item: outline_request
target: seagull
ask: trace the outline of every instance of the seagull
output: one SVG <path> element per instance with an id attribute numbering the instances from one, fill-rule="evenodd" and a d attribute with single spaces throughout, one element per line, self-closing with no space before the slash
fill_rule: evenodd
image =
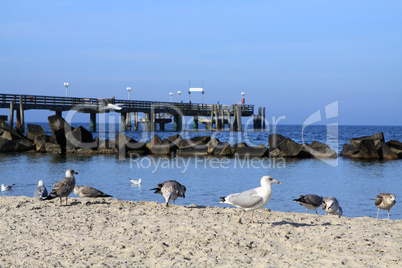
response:
<path id="1" fill-rule="evenodd" d="M 100 108 L 100 110 L 122 110 L 122 107 L 120 107 L 124 104 L 116 104 L 108 103 L 107 105 Z"/>
<path id="2" fill-rule="evenodd" d="M 389 212 L 390 210 L 396 202 L 396 198 L 395 194 L 385 193 L 381 193 L 379 194 L 378 194 L 376 199 L 375 200 L 375 204 L 378 208 L 377 217 L 378 219 L 380 209 L 387 210 L 388 210 L 388 220 L 389 218 Z"/>
<path id="3" fill-rule="evenodd" d="M 176 201 L 177 197 L 181 197 L 185 198 L 186 187 L 178 182 L 174 180 L 168 180 L 170 181 L 165 181 L 162 183 L 158 184 L 156 188 L 150 189 L 156 191 L 153 193 L 162 194 L 165 199 L 167 208 L 169 206 L 169 202 L 172 200 L 173 204 L 175 204 L 175 199 Z"/>
<path id="4" fill-rule="evenodd" d="M 67 204 L 67 200 L 68 196 L 72 193 L 75 186 L 75 179 L 74 174 L 79 174 L 72 169 L 68 169 L 66 172 L 66 177 L 63 179 L 55 183 L 52 190 L 48 196 L 45 198 L 40 199 L 43 200 L 50 200 L 59 197 L 60 199 L 60 205 L 62 205 L 62 197 L 66 197 L 66 206 Z"/>
<path id="5" fill-rule="evenodd" d="M 261 179 L 261 187 L 259 187 L 239 193 L 231 194 L 225 197 L 220 197 L 222 200 L 219 202 L 222 203 L 228 204 L 242 209 L 242 211 L 238 222 L 241 224 L 241 219 L 245 211 L 251 211 L 251 220 L 254 224 L 253 217 L 253 211 L 256 209 L 263 208 L 270 200 L 272 193 L 271 183 L 272 184 L 274 183 L 281 184 L 281 182 L 276 180 L 269 176 L 263 176 Z"/>
<path id="6" fill-rule="evenodd" d="M 34 196 L 35 197 L 46 197 L 48 196 L 48 192 L 45 186 L 44 187 L 44 183 L 43 180 L 39 180 L 38 185 L 39 186 L 35 189 Z"/>
<path id="7" fill-rule="evenodd" d="M 138 180 L 130 179 L 130 180 L 132 183 L 133 184 L 141 185 L 142 183 L 142 179 L 141 178 Z"/>
<path id="8" fill-rule="evenodd" d="M 99 197 L 113 197 L 110 195 L 108 195 L 99 190 L 96 189 L 90 186 L 81 186 L 75 185 L 74 190 L 74 192 L 77 196 L 82 197 L 90 197 L 94 198 Z"/>
<path id="9" fill-rule="evenodd" d="M 322 208 L 326 214 L 330 214 L 335 215 L 342 216 L 343 213 L 338 201 L 335 197 L 325 197 L 323 200 L 322 204 Z"/>
<path id="10" fill-rule="evenodd" d="M 13 189 L 12 188 L 15 184 L 8 185 L 6 186 L 3 184 L 1 184 L 1 191 L 5 191 Z"/>
<path id="11" fill-rule="evenodd" d="M 312 194 L 307 194 L 309 195 L 300 195 L 298 199 L 293 199 L 293 201 L 295 201 L 299 203 L 301 205 L 305 207 L 306 207 L 307 211 L 307 214 L 309 209 L 314 210 L 318 215 L 317 210 L 322 204 L 323 202 L 323 197 L 321 196 L 316 195 Z"/>

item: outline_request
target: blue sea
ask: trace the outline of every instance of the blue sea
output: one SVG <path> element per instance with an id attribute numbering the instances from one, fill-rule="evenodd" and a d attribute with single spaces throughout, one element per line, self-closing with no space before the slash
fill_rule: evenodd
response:
<path id="1" fill-rule="evenodd" d="M 49 192 L 55 182 L 63 178 L 67 169 L 73 169 L 79 173 L 76 177 L 77 185 L 90 185 L 121 200 L 138 201 L 142 200 L 164 202 L 163 196 L 154 194 L 149 190 L 162 181 L 174 179 L 187 186 L 186 199 L 176 199 L 176 204 L 185 205 L 195 204 L 203 206 L 227 206 L 219 203 L 219 197 L 257 187 L 263 175 L 269 175 L 283 183 L 279 185 L 274 183 L 272 197 L 267 207 L 276 211 L 305 213 L 306 209 L 292 200 L 302 194 L 317 194 L 323 196 L 332 196 L 338 199 L 346 217 L 360 217 L 365 216 L 376 217 L 377 210 L 372 199 L 379 193 L 387 192 L 396 194 L 397 203 L 391 210 L 391 219 L 402 219 L 402 206 L 399 199 L 402 195 L 402 160 L 386 161 L 363 161 L 340 157 L 326 161 L 315 159 L 269 159 L 206 158 L 160 157 L 145 156 L 137 158 L 121 157 L 112 155 L 80 156 L 72 154 L 63 155 L 32 153 L 0 153 L 1 184 L 16 184 L 12 191 L 0 192 L 1 196 L 32 196 L 39 180 L 43 180 Z M 190 129 L 180 133 L 185 139 L 197 136 L 209 135 L 232 144 L 245 141 L 250 146 L 264 145 L 268 146 L 268 135 L 274 132 L 290 138 L 299 143 L 317 141 L 324 142 L 339 153 L 343 144 L 353 137 L 372 135 L 383 131 L 386 141 L 393 139 L 402 142 L 402 126 L 335 126 L 313 125 L 306 127 L 295 125 L 279 125 L 266 131 L 255 131 L 248 129 L 242 132 L 211 132 L 203 130 L 194 131 Z M 178 133 L 170 131 L 173 127 L 169 124 L 165 132 L 127 131 L 125 134 L 138 141 L 148 141 L 155 133 L 163 139 Z M 94 137 L 113 139 L 119 129 L 117 124 L 98 124 L 98 132 L 93 132 Z M 141 186 L 131 184 L 130 179 L 143 179 Z M 50 129 L 47 123 L 37 123 L 50 135 Z M 386 218 L 388 212 L 382 210 L 379 218 Z M 89 124 L 71 124 L 75 127 L 81 125 L 89 130 Z M 319 208 L 319 214 L 325 213 Z"/>

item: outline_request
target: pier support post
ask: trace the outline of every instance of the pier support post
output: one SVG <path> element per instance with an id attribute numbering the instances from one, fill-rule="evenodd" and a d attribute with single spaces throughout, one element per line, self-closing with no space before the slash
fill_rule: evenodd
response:
<path id="1" fill-rule="evenodd" d="M 62 111 L 55 111 L 55 113 L 57 116 L 62 117 Z"/>
<path id="2" fill-rule="evenodd" d="M 24 115 L 24 111 L 23 106 L 22 96 L 19 96 L 19 103 L 20 101 L 19 110 L 17 112 L 17 126 L 22 133 L 26 132 L 25 131 Z"/>
<path id="3" fill-rule="evenodd" d="M 227 118 L 230 132 L 231 131 L 233 131 L 233 128 L 231 120 L 231 115 L 229 110 L 226 110 Z"/>
<path id="4" fill-rule="evenodd" d="M 131 124 L 131 113 L 127 113 L 126 122 L 126 126 L 128 130 L 131 130 L 132 125 Z"/>
<path id="5" fill-rule="evenodd" d="M 155 131 L 156 127 L 156 114 L 153 112 L 151 112 L 150 115 L 150 131 L 153 132 Z"/>
<path id="6" fill-rule="evenodd" d="M 12 100 L 10 103 L 10 111 L 9 124 L 11 128 L 13 128 L 14 120 L 13 115 L 14 117 L 14 103 Z"/>
<path id="7" fill-rule="evenodd" d="M 182 129 L 182 116 L 181 116 L 177 114 L 178 115 L 174 115 L 174 121 L 173 125 L 174 129 L 172 130 L 177 131 L 181 131 Z"/>
<path id="8" fill-rule="evenodd" d="M 194 116 L 193 119 L 193 129 L 199 130 L 198 129 L 198 116 Z"/>
<path id="9" fill-rule="evenodd" d="M 263 120 L 262 118 L 263 122 L 262 121 L 263 125 L 263 129 L 265 132 L 266 128 L 266 120 L 265 122 L 266 118 L 266 109 L 267 108 L 263 107 L 263 115 L 262 113 Z"/>
<path id="10" fill-rule="evenodd" d="M 236 113 L 237 121 L 236 119 L 237 126 L 236 130 L 240 132 L 242 131 L 242 125 L 241 112 L 241 108 L 240 106 L 236 106 Z"/>
<path id="11" fill-rule="evenodd" d="M 145 113 L 145 131 L 150 131 L 150 115 L 149 113 Z"/>
<path id="12" fill-rule="evenodd" d="M 125 132 L 126 130 L 126 121 L 127 113 L 121 113 L 121 117 L 120 130 L 121 132 Z"/>
<path id="13" fill-rule="evenodd" d="M 224 112 L 225 112 L 221 106 L 220 112 L 221 116 L 221 130 L 223 130 L 224 132 L 225 126 Z"/>
<path id="14" fill-rule="evenodd" d="M 160 131 L 164 131 L 165 129 L 165 124 L 163 123 L 159 123 L 159 127 Z"/>
<path id="15" fill-rule="evenodd" d="M 260 131 L 262 128 L 262 107 L 259 107 L 258 110 L 257 123 L 257 127 Z"/>
<path id="16" fill-rule="evenodd" d="M 90 131 L 92 132 L 96 132 L 96 113 L 90 113 Z"/>
<path id="17" fill-rule="evenodd" d="M 213 128 L 214 114 L 214 105 L 211 105 L 211 120 L 209 125 L 209 129 L 211 132 Z"/>
<path id="18" fill-rule="evenodd" d="M 218 132 L 221 128 L 220 127 L 219 112 L 219 105 L 216 105 L 214 109 L 215 111 L 215 121 L 216 129 Z"/>
<path id="19" fill-rule="evenodd" d="M 138 112 L 135 112 L 133 113 L 134 117 L 134 130 L 138 131 Z"/>

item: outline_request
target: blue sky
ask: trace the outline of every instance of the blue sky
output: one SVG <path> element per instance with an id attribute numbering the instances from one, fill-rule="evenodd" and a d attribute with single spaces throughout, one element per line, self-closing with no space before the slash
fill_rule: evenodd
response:
<path id="1" fill-rule="evenodd" d="M 131 99 L 170 101 L 169 92 L 181 91 L 186 93 L 190 80 L 192 87 L 201 87 L 203 81 L 205 91 L 204 103 L 234 104 L 241 100 L 241 92 L 246 92 L 246 103 L 267 107 L 267 118 L 285 116 L 281 123 L 302 124 L 311 114 L 335 101 L 339 102 L 338 117 L 331 120 L 344 124 L 375 125 L 402 125 L 402 21 L 402 1 L 158 1 L 0 1 L 0 93 L 35 94 L 65 96 L 64 82 L 70 82 L 69 96 L 126 99 L 127 95 L 126 86 L 132 86 Z M 26 112 L 27 121 L 47 121 L 38 117 L 39 112 Z M 201 102 L 201 96 L 193 95 L 192 102 Z M 0 110 L 0 114 L 8 114 L 8 110 Z M 187 93 L 181 97 L 187 100 Z"/>

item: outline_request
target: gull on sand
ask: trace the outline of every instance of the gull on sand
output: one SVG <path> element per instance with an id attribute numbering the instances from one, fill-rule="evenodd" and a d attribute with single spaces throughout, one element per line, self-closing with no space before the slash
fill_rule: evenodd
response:
<path id="1" fill-rule="evenodd" d="M 6 186 L 3 184 L 1 184 L 1 191 L 5 191 L 13 189 L 12 188 L 15 184 L 8 185 Z"/>
<path id="2" fill-rule="evenodd" d="M 168 180 L 170 181 L 165 181 L 162 183 L 158 184 L 156 188 L 150 189 L 155 191 L 154 193 L 163 195 L 165 199 L 167 208 L 169 205 L 170 200 L 171 201 L 175 204 L 175 200 L 179 197 L 185 198 L 186 187 L 178 182 L 174 180 Z"/>
<path id="3" fill-rule="evenodd" d="M 60 199 L 60 205 L 62 205 L 62 197 L 66 197 L 66 204 L 67 206 L 67 201 L 68 195 L 69 195 L 73 192 L 75 185 L 75 179 L 74 174 L 79 174 L 72 169 L 68 169 L 66 172 L 66 177 L 63 179 L 55 183 L 52 190 L 48 196 L 45 198 L 40 199 L 43 200 L 50 200 L 59 197 Z"/>
<path id="4" fill-rule="evenodd" d="M 334 197 L 325 197 L 323 200 L 322 204 L 322 208 L 326 214 L 330 214 L 335 215 L 342 216 L 343 214 L 342 208 L 340 206 L 338 200 Z"/>
<path id="5" fill-rule="evenodd" d="M 130 179 L 130 181 L 133 183 L 131 184 L 136 184 L 141 185 L 142 181 L 141 177 L 139 180 Z"/>
<path id="6" fill-rule="evenodd" d="M 309 209 L 314 210 L 318 215 L 317 210 L 317 209 L 321 206 L 323 201 L 323 197 L 321 196 L 316 195 L 312 194 L 308 194 L 306 195 L 300 195 L 298 199 L 293 199 L 293 201 L 297 202 L 301 205 L 305 207 L 307 210 L 306 212 L 307 214 Z"/>
<path id="7" fill-rule="evenodd" d="M 74 189 L 74 193 L 78 196 L 81 197 L 89 197 L 93 198 L 102 197 L 113 197 L 110 195 L 108 195 L 99 190 L 96 189 L 90 186 L 81 186 L 75 185 Z"/>
<path id="8" fill-rule="evenodd" d="M 34 197 L 46 197 L 48 196 L 48 192 L 45 186 L 44 187 L 44 183 L 43 180 L 39 180 L 38 185 L 39 186 L 35 189 L 34 193 Z"/>
<path id="9" fill-rule="evenodd" d="M 241 219 L 245 211 L 251 211 L 251 220 L 254 224 L 253 217 L 253 212 L 257 209 L 262 208 L 269 202 L 272 195 L 272 191 L 271 184 L 275 183 L 280 184 L 282 183 L 276 180 L 269 176 L 263 176 L 260 182 L 262 187 L 259 187 L 239 193 L 231 194 L 225 197 L 220 197 L 222 200 L 219 202 L 222 203 L 228 204 L 242 209 L 242 211 L 238 222 L 241 224 Z"/>
<path id="10" fill-rule="evenodd" d="M 396 202 L 396 198 L 395 194 L 385 193 L 382 193 L 378 194 L 376 199 L 375 200 L 375 204 L 377 207 L 378 208 L 377 217 L 378 219 L 380 209 L 387 210 L 388 210 L 388 220 L 389 218 L 389 212 L 390 210 Z"/>

